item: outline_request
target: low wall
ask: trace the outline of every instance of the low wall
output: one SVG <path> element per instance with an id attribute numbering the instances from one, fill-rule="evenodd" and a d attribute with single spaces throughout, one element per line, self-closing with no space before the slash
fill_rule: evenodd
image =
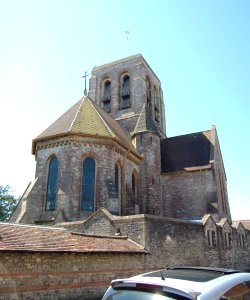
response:
<path id="1" fill-rule="evenodd" d="M 109 285 L 111 280 L 115 278 L 121 278 L 131 276 L 145 271 L 144 266 L 144 258 L 145 254 L 66 254 L 52 253 L 48 254 L 44 253 L 0 253 L 0 299 L 3 300 L 17 299 L 21 300 L 32 299 L 40 300 L 45 299 L 55 300 L 62 299 L 100 299 Z"/>

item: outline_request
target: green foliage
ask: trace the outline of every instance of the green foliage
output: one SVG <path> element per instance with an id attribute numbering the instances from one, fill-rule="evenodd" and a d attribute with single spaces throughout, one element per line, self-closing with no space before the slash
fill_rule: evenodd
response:
<path id="1" fill-rule="evenodd" d="M 11 188 L 7 185 L 8 186 L 0 186 L 0 221 L 5 222 L 3 221 L 8 221 L 18 201 L 18 200 L 15 196 L 11 194 L 12 192 Z"/>

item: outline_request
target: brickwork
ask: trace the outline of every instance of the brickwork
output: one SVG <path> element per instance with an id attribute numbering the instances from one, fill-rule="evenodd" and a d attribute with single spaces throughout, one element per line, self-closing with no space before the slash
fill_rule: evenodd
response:
<path id="1" fill-rule="evenodd" d="M 4 300 L 21 299 L 19 300 L 34 299 L 38 300 L 49 299 L 89 299 L 93 300 L 101 297 L 109 285 L 112 279 L 126 276 L 130 276 L 144 271 L 144 255 L 131 254 L 127 255 L 121 254 L 95 254 L 90 255 L 78 254 L 62 254 L 52 253 L 48 254 L 16 253 L 0 253 L 0 299 Z"/>
<path id="2" fill-rule="evenodd" d="M 140 174 L 144 174 L 140 181 L 140 212 L 155 215 L 162 215 L 161 190 L 161 172 L 160 149 L 160 141 L 159 137 L 155 134 L 147 132 L 145 133 L 141 133 L 136 137 L 137 150 L 144 154 L 144 159 L 140 165 Z"/>
<path id="3" fill-rule="evenodd" d="M 219 223 L 215 223 L 214 219 L 209 215 L 201 222 L 186 222 L 170 218 L 146 215 L 115 217 L 99 210 L 95 215 L 86 221 L 73 224 L 68 223 L 60 225 L 69 230 L 83 232 L 88 232 L 95 231 L 95 234 L 105 234 L 109 233 L 114 234 L 119 227 L 122 235 L 126 235 L 130 239 L 145 247 L 148 254 L 145 259 L 145 265 L 148 268 L 161 268 L 165 266 L 176 265 L 185 265 L 208 266 L 234 268 L 250 268 L 250 262 L 249 250 L 250 244 L 250 232 L 240 225 L 237 228 L 232 226 L 225 220 L 223 224 Z M 215 245 L 209 244 L 208 237 L 208 231 L 215 231 Z M 225 232 L 232 232 L 232 241 L 230 245 L 226 246 L 225 236 Z M 245 237 L 244 245 L 240 245 L 240 233 Z M 100 225 L 95 227 L 95 224 Z"/>
<path id="4" fill-rule="evenodd" d="M 66 212 L 66 218 L 73 219 L 86 218 L 89 214 L 82 212 L 80 208 L 81 183 L 82 173 L 82 162 L 85 157 L 89 155 L 95 159 L 96 163 L 96 169 L 95 210 L 101 207 L 104 207 L 113 212 L 112 204 L 106 184 L 107 180 L 115 182 L 114 173 L 115 165 L 118 161 L 121 166 L 121 192 L 121 199 L 115 198 L 114 201 L 118 202 L 119 209 L 118 214 L 126 214 L 126 187 L 128 184 L 131 188 L 131 178 L 134 171 L 139 172 L 138 164 L 130 160 L 124 150 L 114 143 L 105 140 L 89 138 L 82 140 L 78 137 L 68 143 L 43 149 L 37 151 L 36 160 L 37 163 L 36 172 L 37 183 L 29 193 L 29 205 L 26 210 L 26 214 L 22 218 L 22 223 L 32 223 L 36 220 L 51 217 L 55 217 L 57 222 L 65 221 L 60 213 L 62 209 Z M 49 160 L 53 155 L 59 158 L 58 191 L 58 197 L 56 212 L 45 212 L 46 191 L 47 183 L 48 164 Z"/>
<path id="5" fill-rule="evenodd" d="M 206 213 L 207 213 L 209 204 L 216 201 L 216 194 L 214 174 L 210 168 L 206 170 L 181 172 L 175 173 L 166 174 L 162 175 L 162 188 L 163 206 L 164 216 L 167 216 L 175 218 L 198 218 Z"/>
<path id="6" fill-rule="evenodd" d="M 123 59 L 116 62 L 96 67 L 92 70 L 89 86 L 89 92 L 88 96 L 102 107 L 103 80 L 108 79 L 111 81 L 111 115 L 117 120 L 118 120 L 122 127 L 126 128 L 126 132 L 131 132 L 134 128 L 135 123 L 139 115 L 144 104 L 147 103 L 147 78 L 150 82 L 151 101 L 154 102 L 153 96 L 155 88 L 157 91 L 157 99 L 159 102 L 160 120 L 160 128 L 163 133 L 165 133 L 165 113 L 162 91 L 160 85 L 161 85 L 159 80 L 142 56 L 140 54 Z M 131 85 L 130 90 L 130 99 L 131 103 L 129 108 L 124 109 L 120 109 L 121 81 L 121 76 L 126 72 L 130 77 L 130 81 Z M 153 102 L 151 106 L 151 113 L 153 117 L 155 117 L 154 104 Z"/>

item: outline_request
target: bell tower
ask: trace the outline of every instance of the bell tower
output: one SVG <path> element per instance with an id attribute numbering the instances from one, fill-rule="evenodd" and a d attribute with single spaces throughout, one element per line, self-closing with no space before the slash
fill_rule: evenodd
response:
<path id="1" fill-rule="evenodd" d="M 128 134 L 132 134 L 136 125 L 139 116 L 144 105 L 145 105 L 157 128 L 162 137 L 166 137 L 165 110 L 162 90 L 160 81 L 141 54 L 137 54 L 123 59 L 93 68 L 89 84 L 89 98 L 101 106 L 105 111 L 109 113 L 118 121 L 120 125 Z"/>

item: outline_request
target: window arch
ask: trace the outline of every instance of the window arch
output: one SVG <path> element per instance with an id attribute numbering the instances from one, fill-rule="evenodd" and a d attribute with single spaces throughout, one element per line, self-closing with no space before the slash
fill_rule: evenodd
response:
<path id="1" fill-rule="evenodd" d="M 56 207 L 56 203 L 58 186 L 58 159 L 57 157 L 53 157 L 50 159 L 49 166 L 47 183 L 46 202 L 46 211 L 54 211 Z"/>
<path id="2" fill-rule="evenodd" d="M 111 110 L 111 82 L 110 80 L 106 80 L 105 82 L 104 80 L 103 87 L 103 91 L 102 98 L 103 108 L 106 112 L 110 112 Z"/>
<path id="3" fill-rule="evenodd" d="M 94 211 L 94 207 L 95 189 L 95 173 L 96 165 L 95 161 L 92 157 L 88 157 L 83 160 L 82 175 L 82 186 L 81 205 L 81 209 L 85 211 Z"/>
<path id="4" fill-rule="evenodd" d="M 121 103 L 120 107 L 121 109 L 125 109 L 130 107 L 130 78 L 127 74 L 122 77 L 121 92 Z"/>

